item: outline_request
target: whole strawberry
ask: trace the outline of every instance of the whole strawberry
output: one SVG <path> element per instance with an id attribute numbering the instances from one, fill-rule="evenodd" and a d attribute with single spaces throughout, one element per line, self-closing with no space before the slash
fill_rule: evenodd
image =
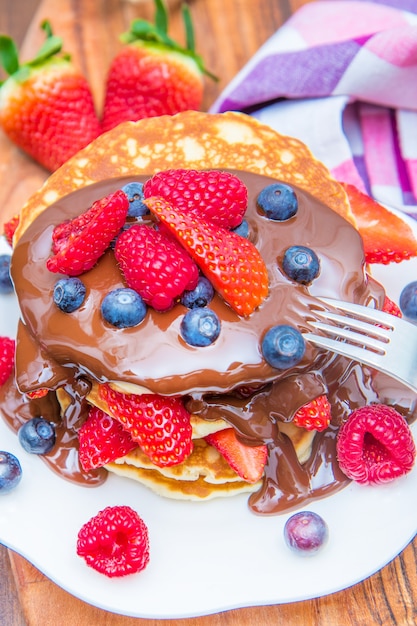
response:
<path id="1" fill-rule="evenodd" d="M 168 24 L 167 13 L 163 0 L 155 0 L 156 10 L 155 25 L 140 19 L 134 20 L 131 25 L 131 30 L 120 37 L 125 45 L 112 61 L 106 83 L 106 89 L 102 122 L 103 131 L 107 131 L 124 121 L 135 121 L 145 118 L 164 115 L 171 115 L 188 110 L 198 110 L 201 106 L 203 94 L 203 73 L 208 74 L 201 59 L 194 50 L 194 38 L 193 29 L 188 8 L 184 5 L 183 16 L 186 33 L 186 46 L 182 47 L 169 37 L 167 33 Z"/>
<path id="2" fill-rule="evenodd" d="M 101 131 L 100 123 L 96 114 L 91 90 L 86 79 L 76 68 L 67 55 L 61 54 L 62 42 L 60 38 L 53 36 L 49 23 L 45 21 L 42 25 L 47 37 L 45 42 L 34 59 L 19 65 L 18 52 L 11 37 L 0 35 L 0 63 L 9 76 L 0 86 L 0 125 L 5 133 L 12 141 L 46 169 L 53 171 L 99 135 Z"/>

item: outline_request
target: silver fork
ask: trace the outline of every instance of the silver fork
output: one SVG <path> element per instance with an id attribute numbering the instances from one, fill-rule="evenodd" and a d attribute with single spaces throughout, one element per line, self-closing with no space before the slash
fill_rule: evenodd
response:
<path id="1" fill-rule="evenodd" d="M 323 334 L 311 332 L 303 333 L 304 338 L 317 346 L 347 357 L 355 361 L 366 364 L 400 381 L 417 392 L 417 327 L 411 323 L 390 314 L 364 306 L 326 298 L 318 298 L 324 303 L 339 311 L 317 310 L 313 311 L 320 320 L 308 323 Z"/>

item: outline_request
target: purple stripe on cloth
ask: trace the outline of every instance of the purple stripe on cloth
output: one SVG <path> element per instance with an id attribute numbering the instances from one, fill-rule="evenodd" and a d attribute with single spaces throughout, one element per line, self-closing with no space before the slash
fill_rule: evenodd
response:
<path id="1" fill-rule="evenodd" d="M 353 155 L 353 161 L 358 172 L 363 182 L 368 193 L 369 194 L 371 190 L 368 174 L 365 162 L 364 155 Z"/>
<path id="2" fill-rule="evenodd" d="M 250 71 L 241 84 L 231 91 L 221 105 L 220 112 L 231 110 L 239 110 L 279 98 L 286 97 L 294 98 L 319 97 L 331 94 L 348 66 L 361 48 L 356 41 L 345 41 L 338 43 L 334 43 L 296 52 L 276 54 L 264 58 Z"/>
<path id="3" fill-rule="evenodd" d="M 388 6 L 394 8 L 398 10 L 402 10 L 414 13 L 417 13 L 417 0 L 355 0 L 358 2 L 364 2 L 383 5 Z"/>

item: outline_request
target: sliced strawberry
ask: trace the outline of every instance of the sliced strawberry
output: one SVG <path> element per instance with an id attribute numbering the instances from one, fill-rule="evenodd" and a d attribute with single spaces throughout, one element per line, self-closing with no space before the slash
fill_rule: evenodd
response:
<path id="1" fill-rule="evenodd" d="M 102 467 L 107 463 L 111 462 L 125 455 L 138 446 L 137 442 L 133 441 L 132 437 L 123 427 L 121 423 L 113 418 L 97 407 L 91 407 L 88 417 L 80 429 L 78 434 L 79 440 L 79 460 L 84 471 Z"/>
<path id="2" fill-rule="evenodd" d="M 39 399 L 46 396 L 47 395 L 49 390 L 45 388 L 40 388 L 40 389 L 32 391 L 30 391 L 25 394 L 29 400 Z"/>
<path id="3" fill-rule="evenodd" d="M 123 428 L 129 432 L 133 440 L 138 443 L 145 454 L 159 467 L 176 465 L 182 462 L 192 453 L 192 429 L 190 419 L 190 415 L 179 398 L 150 394 L 137 395 L 133 394 L 125 394 L 114 390 L 108 385 L 104 384 L 99 387 L 100 396 L 108 405 L 110 414 L 122 424 Z"/>
<path id="4" fill-rule="evenodd" d="M 154 197 L 145 199 L 145 203 L 153 214 L 157 216 L 189 253 L 212 284 L 230 306 L 239 314 L 245 316 L 250 315 L 266 298 L 268 291 L 268 275 L 266 266 L 257 248 L 248 240 L 215 224 L 180 211 L 173 207 L 162 198 Z"/>
<path id="5" fill-rule="evenodd" d="M 108 196 L 93 203 L 90 209 L 74 219 L 55 226 L 52 237 L 52 247 L 53 255 L 47 261 L 48 271 L 76 276 L 91 269 L 106 250 L 114 238 L 120 231 L 124 224 L 129 206 L 128 198 L 122 191 L 118 190 Z"/>
<path id="6" fill-rule="evenodd" d="M 154 196 L 162 197 L 177 209 L 215 223 L 221 227 L 231 229 L 236 227 L 241 223 L 247 208 L 247 202 L 248 196 L 246 187 L 238 177 L 230 173 L 217 170 L 209 171 L 179 170 L 168 170 L 157 173 L 144 184 L 144 193 L 145 199 Z"/>
<path id="7" fill-rule="evenodd" d="M 402 317 L 402 313 L 401 310 L 398 305 L 387 296 L 386 295 L 384 302 L 382 310 L 393 315 L 398 317 Z"/>
<path id="8" fill-rule="evenodd" d="M 371 263 L 388 264 L 392 262 L 399 262 L 417 256 L 417 241 L 410 226 L 402 219 L 350 184 L 342 183 L 347 193 L 357 223 L 358 229 L 363 238 L 366 262 Z"/>
<path id="9" fill-rule="evenodd" d="M 197 266 L 181 245 L 169 234 L 169 238 L 147 225 L 135 225 L 125 231 L 118 237 L 115 249 L 115 255 L 128 286 L 138 292 L 145 302 L 157 310 L 165 311 L 172 307 L 178 297 L 186 290 L 191 290 L 195 288 L 199 275 Z"/>
<path id="10" fill-rule="evenodd" d="M 12 373 L 14 368 L 15 358 L 15 340 L 4 336 L 0 338 L 0 386 L 2 386 L 8 379 Z"/>
<path id="11" fill-rule="evenodd" d="M 296 426 L 301 427 L 307 430 L 312 431 L 312 430 L 321 431 L 325 430 L 329 426 L 331 419 L 331 406 L 326 395 L 322 395 L 314 399 L 300 408 L 294 415 L 293 422 Z"/>
<path id="12" fill-rule="evenodd" d="M 415 445 L 411 431 L 405 418 L 393 408 L 389 406 L 376 404 L 362 407 L 354 411 L 346 422 L 340 428 L 337 441 L 337 454 L 340 467 L 347 477 L 361 484 L 375 484 L 389 482 L 409 472 L 414 465 L 416 453 Z"/>
<path id="13" fill-rule="evenodd" d="M 257 482 L 262 476 L 267 458 L 267 449 L 266 445 L 254 446 L 247 446 L 240 442 L 237 437 L 233 428 L 228 428 L 206 436 L 205 440 L 219 451 L 234 471 L 244 480 L 251 483 Z"/>
<path id="14" fill-rule="evenodd" d="M 20 216 L 16 215 L 15 216 L 11 218 L 11 219 L 4 223 L 3 229 L 4 235 L 9 245 L 12 247 L 14 234 L 16 230 L 19 223 L 19 217 Z"/>

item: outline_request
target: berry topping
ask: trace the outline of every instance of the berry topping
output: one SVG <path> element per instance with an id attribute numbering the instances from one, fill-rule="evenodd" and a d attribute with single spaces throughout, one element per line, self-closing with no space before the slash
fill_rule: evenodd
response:
<path id="1" fill-rule="evenodd" d="M 417 281 L 414 281 L 407 284 L 403 289 L 400 295 L 399 304 L 400 309 L 403 315 L 410 320 L 415 321 L 417 320 Z"/>
<path id="2" fill-rule="evenodd" d="M 266 445 L 252 446 L 245 445 L 239 441 L 233 428 L 228 428 L 206 436 L 205 440 L 219 451 L 235 472 L 244 480 L 251 483 L 257 482 L 262 476 L 267 458 L 267 450 Z"/>
<path id="3" fill-rule="evenodd" d="M 22 476 L 22 471 L 20 463 L 16 457 L 13 454 L 6 451 L 0 451 L 0 495 L 8 493 L 18 485 Z"/>
<path id="4" fill-rule="evenodd" d="M 10 275 L 10 270 L 11 254 L 0 254 L 0 294 L 7 294 L 13 292 L 13 284 Z"/>
<path id="5" fill-rule="evenodd" d="M 272 367 L 279 369 L 287 369 L 297 364 L 303 357 L 305 350 L 305 344 L 303 336 L 298 330 L 291 326 L 287 325 L 277 325 L 269 329 L 263 338 L 261 347 L 264 358 Z"/>
<path id="6" fill-rule="evenodd" d="M 6 337 L 0 337 L 0 387 L 8 380 L 14 369 L 15 353 L 15 342 L 13 339 Z"/>
<path id="7" fill-rule="evenodd" d="M 110 324 L 118 328 L 127 328 L 136 326 L 144 319 L 147 309 L 146 305 L 140 295 L 132 289 L 128 288 L 119 288 L 108 293 L 103 300 L 101 307 L 101 311 L 104 319 Z"/>
<path id="8" fill-rule="evenodd" d="M 331 418 L 331 406 L 326 396 L 323 395 L 316 398 L 302 407 L 294 414 L 293 423 L 297 426 L 309 430 L 323 431 L 329 426 Z"/>
<path id="9" fill-rule="evenodd" d="M 417 256 L 417 241 L 410 226 L 402 219 L 350 184 L 342 184 L 346 191 L 364 244 L 366 263 L 373 263 L 388 264 L 392 262 L 399 262 Z"/>
<path id="10" fill-rule="evenodd" d="M 202 347 L 210 345 L 217 339 L 220 333 L 221 325 L 220 321 L 216 313 L 210 309 L 206 308 L 195 308 L 187 312 L 181 322 L 180 329 L 183 339 L 190 345 L 198 347 Z"/>
<path id="11" fill-rule="evenodd" d="M 120 189 L 128 196 L 129 204 L 128 217 L 141 217 L 144 215 L 149 213 L 149 209 L 147 207 L 143 202 L 144 196 L 144 185 L 139 182 L 132 182 L 125 185 Z"/>
<path id="12" fill-rule="evenodd" d="M 95 570 L 109 577 L 119 577 L 139 572 L 145 568 L 149 561 L 149 539 L 147 526 L 142 519 L 130 506 L 109 506 L 90 519 L 79 531 L 77 541 L 77 555 L 85 559 L 86 563 Z"/>
<path id="13" fill-rule="evenodd" d="M 393 301 L 387 296 L 385 296 L 385 297 L 382 310 L 385 312 L 389 313 L 397 317 L 402 317 L 402 313 L 400 307 Z"/>
<path id="14" fill-rule="evenodd" d="M 129 432 L 133 440 L 138 443 L 145 454 L 159 467 L 176 465 L 182 462 L 192 453 L 192 429 L 190 419 L 190 415 L 183 405 L 181 399 L 174 397 L 167 397 L 154 394 L 147 394 L 137 395 L 118 392 L 106 384 L 99 387 L 100 397 L 107 402 L 110 415 L 122 424 L 123 428 Z"/>
<path id="15" fill-rule="evenodd" d="M 142 297 L 145 302 L 158 311 L 165 311 L 171 308 L 185 290 L 195 289 L 198 279 L 198 268 L 183 248 L 173 239 L 168 237 L 147 225 L 135 225 L 121 234 L 118 238 L 115 248 L 115 255 L 128 286 L 136 291 Z"/>
<path id="16" fill-rule="evenodd" d="M 291 516 L 287 521 L 284 527 L 284 538 L 287 545 L 290 549 L 303 556 L 313 555 L 326 544 L 328 537 L 328 526 L 321 516 L 311 511 L 300 511 Z"/>
<path id="17" fill-rule="evenodd" d="M 214 296 L 214 291 L 213 287 L 208 279 L 200 275 L 197 285 L 193 290 L 185 291 L 181 297 L 180 302 L 185 306 L 190 309 L 208 306 Z"/>
<path id="18" fill-rule="evenodd" d="M 182 170 L 169 170 L 157 173 L 145 183 L 144 192 L 146 198 L 157 196 L 164 198 L 170 205 L 175 206 L 177 210 L 214 223 L 226 229 L 235 228 L 241 223 L 247 208 L 247 188 L 239 178 L 233 174 L 216 170 L 208 171 Z"/>
<path id="19" fill-rule="evenodd" d="M 55 444 L 56 438 L 55 428 L 53 424 L 40 417 L 35 417 L 24 423 L 19 429 L 18 434 L 19 440 L 22 446 L 27 452 L 35 454 L 45 454 L 52 450 Z"/>
<path id="20" fill-rule="evenodd" d="M 312 282 L 320 274 L 320 267 L 319 260 L 314 251 L 307 247 L 301 246 L 292 246 L 285 251 L 282 263 L 283 272 L 291 279 L 298 283 L 306 285 Z"/>
<path id="21" fill-rule="evenodd" d="M 46 396 L 48 394 L 49 390 L 46 388 L 39 388 L 39 389 L 27 392 L 25 395 L 26 395 L 26 397 L 32 400 L 35 399 L 39 399 Z"/>
<path id="22" fill-rule="evenodd" d="M 281 183 L 274 183 L 264 188 L 259 194 L 257 200 L 257 205 L 265 214 L 269 219 L 277 221 L 284 221 L 292 217 L 297 213 L 298 207 L 298 201 L 294 190 L 288 185 Z"/>
<path id="23" fill-rule="evenodd" d="M 54 303 L 58 306 L 59 309 L 66 313 L 70 313 L 78 309 L 84 301 L 86 293 L 86 288 L 83 282 L 79 278 L 73 277 L 68 278 L 63 278 L 57 281 L 54 287 L 53 296 Z"/>
<path id="24" fill-rule="evenodd" d="M 9 220 L 5 223 L 3 227 L 4 231 L 4 235 L 9 245 L 12 247 L 14 234 L 16 230 L 19 223 L 19 215 L 15 215 Z"/>
<path id="25" fill-rule="evenodd" d="M 415 461 L 416 450 L 411 431 L 404 417 L 393 408 L 388 406 L 376 404 L 362 407 L 354 411 L 346 422 L 340 427 L 337 443 L 337 454 L 340 467 L 347 477 L 361 484 L 375 484 L 388 482 L 410 471 Z"/>
<path id="26" fill-rule="evenodd" d="M 91 407 L 89 413 L 88 417 L 78 432 L 79 442 L 79 459 L 84 472 L 101 467 L 110 462 L 125 455 L 130 451 L 137 447 L 137 443 L 133 441 L 129 433 L 123 427 L 121 423 L 113 418 L 97 407 Z"/>
<path id="27" fill-rule="evenodd" d="M 95 202 L 87 211 L 74 219 L 60 224 L 55 227 L 52 237 L 53 243 L 52 247 L 53 255 L 47 261 L 48 271 L 76 276 L 91 269 L 110 245 L 113 239 L 119 232 L 124 225 L 129 205 L 127 195 L 119 190 Z"/>
<path id="28" fill-rule="evenodd" d="M 151 210 L 180 242 L 199 266 L 202 271 L 228 304 L 240 315 L 246 316 L 251 314 L 264 300 L 268 292 L 268 276 L 265 264 L 257 248 L 249 241 L 230 231 L 220 227 L 213 223 L 178 210 L 167 203 L 164 199 L 155 197 L 145 200 Z"/>

